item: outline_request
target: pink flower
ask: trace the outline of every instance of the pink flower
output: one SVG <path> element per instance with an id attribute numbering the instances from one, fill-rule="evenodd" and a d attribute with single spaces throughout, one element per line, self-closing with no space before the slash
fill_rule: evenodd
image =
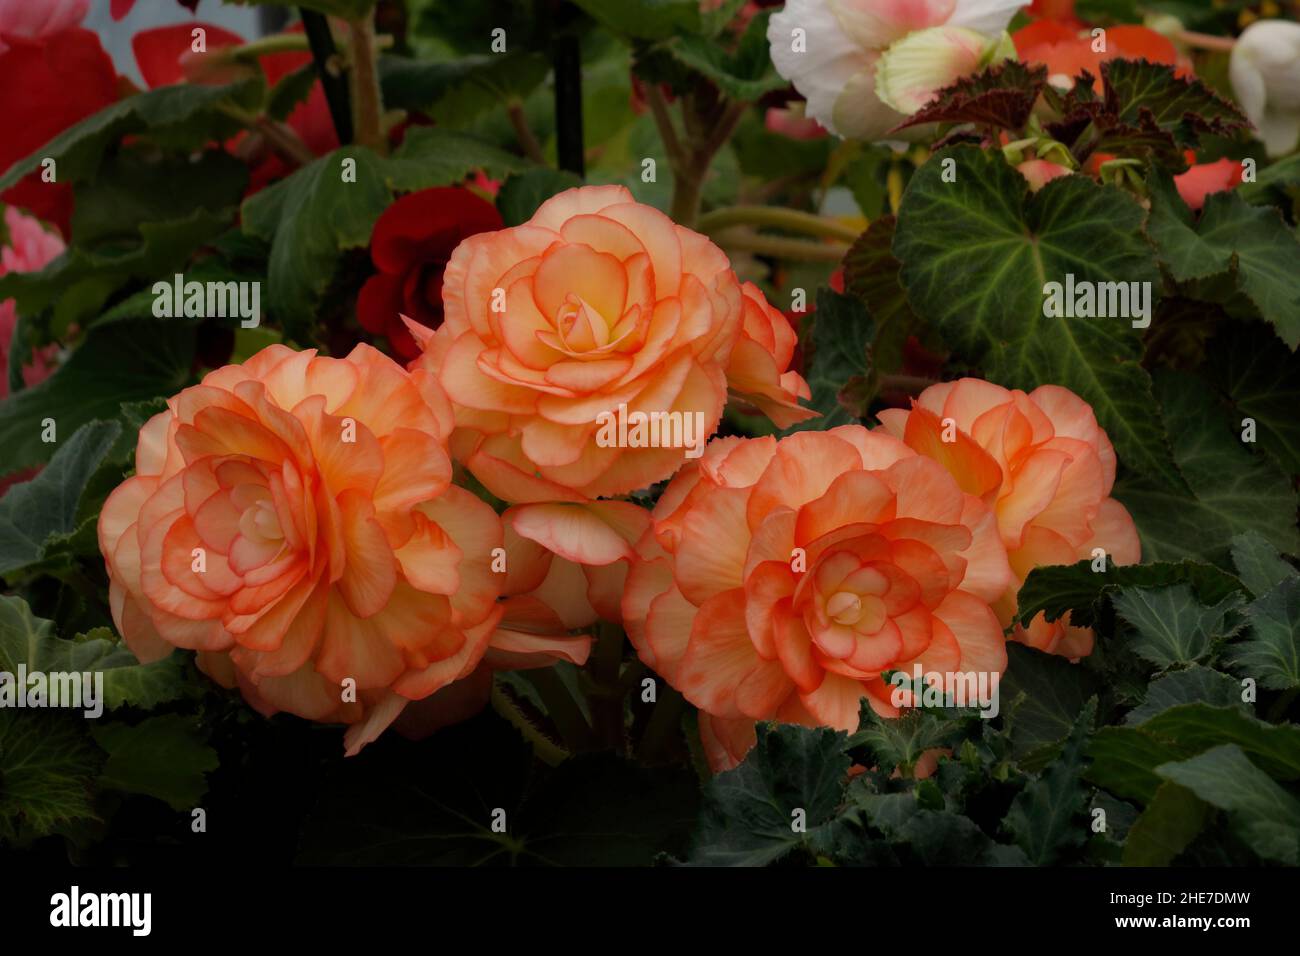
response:
<path id="1" fill-rule="evenodd" d="M 21 273 L 38 271 L 63 252 L 64 244 L 55 234 L 46 231 L 36 219 L 26 216 L 13 207 L 6 207 L 4 215 L 7 244 L 0 248 L 0 276 L 13 272 Z M 18 318 L 14 299 L 0 300 L 0 370 L 8 369 L 8 357 Z M 23 368 L 23 379 L 30 386 L 48 377 L 51 371 L 50 362 L 56 349 L 50 347 L 38 351 L 33 355 L 31 364 Z M 0 398 L 8 395 L 8 374 L 0 374 Z"/>
<path id="2" fill-rule="evenodd" d="M 1241 182 L 1242 167 L 1239 161 L 1227 157 L 1214 162 L 1195 164 L 1195 155 L 1189 152 L 1187 158 L 1192 165 L 1187 171 L 1174 177 L 1175 185 L 1181 198 L 1194 211 L 1199 211 L 1204 205 L 1208 197 L 1215 192 L 1231 190 Z"/>
<path id="3" fill-rule="evenodd" d="M 1070 175 L 1073 171 L 1067 167 L 1041 159 L 1031 159 L 1020 163 L 1016 168 L 1029 183 L 1032 191 L 1036 192 L 1052 180 L 1062 176 Z"/>
<path id="4" fill-rule="evenodd" d="M 89 0 L 0 0 L 0 54 L 8 48 L 5 42 L 5 36 L 40 39 L 65 29 L 80 25 L 87 12 Z"/>
<path id="5" fill-rule="evenodd" d="M 765 126 L 768 131 L 791 139 L 803 141 L 823 138 L 828 135 L 824 127 L 814 119 L 806 115 L 801 108 L 788 107 L 770 107 L 765 114 Z"/>

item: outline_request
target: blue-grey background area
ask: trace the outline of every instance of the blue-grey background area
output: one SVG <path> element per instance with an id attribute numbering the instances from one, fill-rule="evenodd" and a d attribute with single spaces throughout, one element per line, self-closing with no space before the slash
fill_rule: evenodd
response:
<path id="1" fill-rule="evenodd" d="M 143 79 L 136 64 L 131 45 L 132 36 L 143 29 L 180 23 L 202 22 L 221 26 L 251 40 L 270 32 L 265 21 L 272 17 L 283 19 L 288 10 L 280 9 L 237 6 L 223 3 L 219 0 L 200 0 L 194 15 L 175 0 L 137 0 L 129 15 L 119 21 L 112 20 L 110 13 L 110 0 L 92 0 L 89 11 L 82 25 L 97 34 L 119 73 L 128 76 L 138 85 L 143 85 Z"/>

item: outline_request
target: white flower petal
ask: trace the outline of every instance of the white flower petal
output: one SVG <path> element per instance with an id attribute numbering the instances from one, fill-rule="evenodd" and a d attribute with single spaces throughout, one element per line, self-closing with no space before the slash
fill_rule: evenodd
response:
<path id="1" fill-rule="evenodd" d="M 875 60 L 845 32 L 825 0 L 789 0 L 785 8 L 770 18 L 767 33 L 772 59 L 778 73 L 791 82 L 807 102 L 806 114 L 834 133 L 840 132 L 834 125 L 835 102 L 855 76 L 871 68 Z M 795 29 L 802 29 L 805 42 L 802 52 L 792 49 Z"/>
<path id="2" fill-rule="evenodd" d="M 1230 63 L 1230 79 L 1238 102 L 1252 123 L 1257 127 L 1263 118 L 1266 106 L 1267 92 L 1263 76 L 1254 65 L 1245 56 L 1239 56 L 1235 50 Z"/>
<path id="3" fill-rule="evenodd" d="M 875 61 L 880 58 L 878 54 L 873 54 L 869 68 L 851 78 L 843 89 L 835 103 L 833 113 L 836 126 L 843 137 L 871 141 L 881 140 L 886 133 L 904 120 L 905 116 L 882 102 L 875 91 Z"/>
<path id="4" fill-rule="evenodd" d="M 1239 38 L 1231 54 L 1229 74 L 1238 102 L 1255 127 L 1270 156 L 1282 155 L 1295 149 L 1300 135 L 1300 25 L 1289 21 L 1261 20 L 1250 25 Z"/>
<path id="5" fill-rule="evenodd" d="M 910 32 L 948 23 L 959 0 L 827 0 L 845 31 L 860 45 L 866 49 L 882 50 Z"/>
<path id="6" fill-rule="evenodd" d="M 876 93 L 885 104 L 907 115 L 915 113 L 929 102 L 939 90 L 961 77 L 975 71 L 990 43 L 990 38 L 969 29 L 945 26 L 913 33 L 891 46 L 881 57 L 876 70 Z"/>
<path id="7" fill-rule="evenodd" d="M 949 25 L 965 27 L 986 34 L 996 34 L 1006 29 L 1011 20 L 1020 8 L 1027 5 L 1026 0 L 957 0 L 956 9 L 948 21 Z"/>
<path id="8" fill-rule="evenodd" d="M 1270 111 L 1265 114 L 1256 124 L 1259 139 L 1264 143 L 1267 154 L 1271 157 L 1283 156 L 1295 150 L 1300 143 L 1300 113 L 1277 113 Z"/>

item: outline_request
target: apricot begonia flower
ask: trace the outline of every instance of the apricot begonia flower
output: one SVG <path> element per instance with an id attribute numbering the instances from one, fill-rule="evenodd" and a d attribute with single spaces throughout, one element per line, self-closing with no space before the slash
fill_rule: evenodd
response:
<path id="1" fill-rule="evenodd" d="M 718 426 L 731 378 L 736 390 L 784 426 L 817 414 L 796 404 L 810 393 L 801 377 L 784 369 L 793 350 L 793 334 L 783 316 L 766 305 L 757 289 L 740 285 L 724 254 L 704 236 L 679 226 L 617 185 L 573 188 L 548 199 L 525 225 L 468 237 L 454 250 L 443 274 L 443 322 L 435 334 L 413 322 L 407 326 L 426 351 L 414 364 L 436 376 L 453 403 L 456 424 L 452 452 L 495 496 L 512 503 L 582 502 L 641 489 L 672 474 Z M 669 416 L 657 442 L 645 431 L 638 442 L 614 441 L 609 422 L 650 415 Z"/>
<path id="2" fill-rule="evenodd" d="M 700 709 L 700 726 L 710 763 L 716 770 L 735 765 L 753 744 L 756 719 L 856 730 L 862 697 L 881 715 L 898 716 L 883 672 L 920 666 L 928 674 L 1001 673 L 1007 664 L 1003 630 L 991 606 L 1013 577 L 992 511 L 937 464 L 888 434 L 854 425 L 775 438 L 714 440 L 701 460 L 683 467 L 661 496 L 628 578 L 621 609 L 629 637 L 643 661 Z"/>
<path id="3" fill-rule="evenodd" d="M 1047 385 L 1026 394 L 974 378 L 930 386 L 914 401 L 911 409 L 888 409 L 878 413 L 881 429 L 943 465 L 966 493 L 979 497 L 992 509 L 1015 576 L 995 606 L 1004 625 L 1012 623 L 1016 609 L 1016 592 L 1033 567 L 1073 563 L 1102 547 L 1116 565 L 1134 564 L 1140 559 L 1140 546 L 1134 522 L 1122 504 L 1110 497 L 1116 470 L 1116 453 L 1089 405 L 1064 387 Z M 1069 624 L 1068 615 L 1050 623 L 1039 613 L 1027 628 L 1017 625 L 1012 637 L 1037 648 L 1075 658 L 1091 653 L 1093 632 Z"/>
<path id="4" fill-rule="evenodd" d="M 1024 0 L 788 0 L 783 10 L 771 16 L 767 33 L 774 66 L 807 99 L 806 114 L 843 138 L 879 140 L 941 88 L 982 65 L 1001 45 L 1000 36 Z M 882 70 L 887 82 L 880 85 Z"/>
<path id="5" fill-rule="evenodd" d="M 143 662 L 158 659 L 177 647 L 195 649 L 199 666 L 223 686 L 238 686 L 252 705 L 267 715 L 281 709 L 312 720 L 349 723 L 349 753 L 378 735 L 405 707 L 472 673 L 490 651 L 499 652 L 510 666 L 585 658 L 589 641 L 508 625 L 499 599 L 505 575 L 492 565 L 504 542 L 501 521 L 490 506 L 450 483 L 451 465 L 445 442 L 452 425 L 451 406 L 430 374 L 407 371 L 364 344 L 341 360 L 271 345 L 244 363 L 218 369 L 175 397 L 139 433 L 135 474 L 109 496 L 99 520 L 99 545 L 108 565 L 113 618 L 125 641 Z"/>
<path id="6" fill-rule="evenodd" d="M 650 514 L 644 507 L 625 501 L 601 501 L 588 504 L 544 503 L 515 506 L 504 513 L 505 543 L 509 563 L 505 590 L 512 611 L 519 616 L 530 614 L 545 622 L 553 630 L 587 628 L 601 620 L 621 624 L 621 601 L 628 572 L 638 542 L 650 526 Z"/>

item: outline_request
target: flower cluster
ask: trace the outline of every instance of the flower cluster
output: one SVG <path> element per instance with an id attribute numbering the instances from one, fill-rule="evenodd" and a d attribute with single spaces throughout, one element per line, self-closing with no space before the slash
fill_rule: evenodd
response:
<path id="1" fill-rule="evenodd" d="M 406 323 L 424 350 L 408 371 L 367 345 L 338 360 L 273 345 L 244 363 L 219 369 L 179 395 L 141 430 L 135 475 L 113 493 L 100 514 L 100 545 L 110 572 L 113 616 L 128 645 L 146 662 L 180 647 L 196 650 L 201 668 L 263 710 L 347 723 L 353 751 L 394 721 L 406 705 L 471 677 L 482 664 L 516 667 L 586 658 L 588 639 L 570 632 L 620 615 L 623 585 L 650 516 L 634 503 L 596 499 L 641 488 L 674 473 L 691 449 L 672 445 L 626 449 L 596 442 L 598 416 L 619 410 L 699 416 L 698 446 L 716 429 L 731 381 L 738 397 L 787 425 L 815 415 L 796 401 L 810 392 L 798 373 L 787 369 L 796 345 L 792 328 L 751 283 L 740 283 L 719 249 L 616 187 L 562 192 L 517 229 L 481 232 L 456 244 L 441 236 L 412 240 L 411 210 L 451 195 L 471 211 L 483 203 L 460 189 L 413 196 L 379 223 L 374 253 L 383 289 L 363 296 L 363 313 L 385 323 L 428 294 L 418 267 L 441 242 L 450 256 L 440 277 L 444 315 Z M 451 480 L 453 455 L 493 494 L 519 504 L 502 515 Z"/>
<path id="2" fill-rule="evenodd" d="M 815 414 L 797 403 L 808 387 L 789 366 L 796 342 L 791 326 L 751 283 L 740 283 L 717 247 L 614 187 L 584 187 L 556 195 L 523 227 L 472 234 L 452 250 L 442 278 L 443 321 L 435 329 L 407 320 L 422 352 L 407 371 L 367 345 L 340 360 L 274 346 L 183 391 L 141 430 L 134 475 L 108 499 L 99 522 L 117 627 L 143 661 L 189 647 L 216 681 L 239 688 L 258 709 L 348 723 L 353 750 L 391 723 L 403 709 L 497 661 L 508 666 L 586 659 L 587 639 L 567 635 L 601 620 L 622 622 L 642 659 L 699 708 L 711 763 L 727 767 L 743 755 L 761 718 L 853 728 L 861 697 L 883 714 L 898 713 L 883 675 L 920 663 L 928 673 L 1002 673 L 1017 587 L 1034 565 L 1070 562 L 1100 546 L 1121 564 L 1139 557 L 1132 521 L 1111 497 L 1116 455 L 1087 405 L 1063 388 L 1043 387 L 1028 395 L 972 379 L 931 387 L 907 410 L 882 411 L 879 430 L 853 426 L 776 438 L 705 440 L 717 427 L 728 391 L 787 426 Z M 701 418 L 698 456 L 677 444 L 630 448 L 596 440 L 600 416 L 625 410 Z M 1073 656 L 1089 652 L 1091 635 L 1062 621 L 1014 628 L 1016 639 Z M 510 508 L 502 515 L 452 481 L 453 457 Z M 395 276 L 419 256 L 395 234 L 374 255 Z M 672 477 L 651 515 L 636 503 L 609 499 Z"/>

